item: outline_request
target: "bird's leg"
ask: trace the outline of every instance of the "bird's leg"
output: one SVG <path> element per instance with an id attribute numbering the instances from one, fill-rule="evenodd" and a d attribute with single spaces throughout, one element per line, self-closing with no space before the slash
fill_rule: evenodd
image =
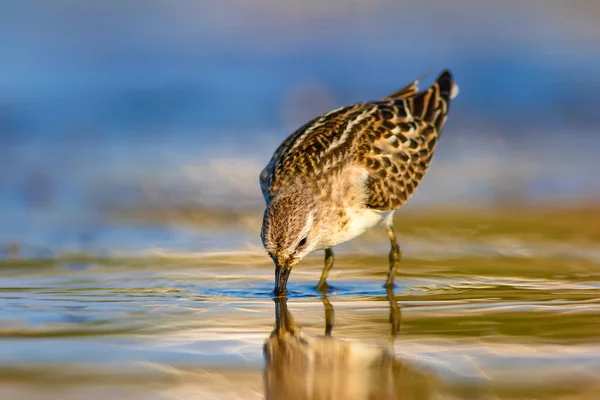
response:
<path id="1" fill-rule="evenodd" d="M 331 336 L 332 331 L 334 324 L 335 313 L 332 304 L 331 304 L 325 291 L 322 291 L 321 299 L 325 309 L 325 336 Z"/>
<path id="2" fill-rule="evenodd" d="M 334 254 L 331 248 L 327 248 L 325 251 L 324 269 L 323 270 L 319 282 L 317 286 L 318 290 L 321 291 L 321 299 L 323 303 L 325 310 L 325 323 L 326 321 L 325 334 L 326 336 L 330 336 L 333 328 L 334 320 L 334 311 L 333 307 L 330 302 L 326 293 L 328 286 L 326 281 L 329 272 L 333 266 L 334 262 Z"/>
<path id="3" fill-rule="evenodd" d="M 394 230 L 393 225 L 393 220 L 390 218 L 386 223 L 387 232 L 390 239 L 391 249 L 389 255 L 389 267 L 388 274 L 386 282 L 386 287 L 390 288 L 393 287 L 395 274 L 398 268 L 399 262 L 401 258 L 402 252 L 397 240 Z"/>
<path id="4" fill-rule="evenodd" d="M 332 248 L 326 248 L 325 251 L 324 269 L 323 269 L 317 288 L 319 290 L 322 292 L 328 289 L 328 285 L 326 281 L 328 276 L 329 272 L 333 266 L 334 262 L 334 254 Z"/>
<path id="5" fill-rule="evenodd" d="M 391 337 L 392 343 L 398 334 L 400 330 L 401 312 L 400 307 L 398 306 L 393 287 L 390 286 L 386 287 L 387 297 L 390 304 L 390 318 L 389 318 L 391 325 Z"/>

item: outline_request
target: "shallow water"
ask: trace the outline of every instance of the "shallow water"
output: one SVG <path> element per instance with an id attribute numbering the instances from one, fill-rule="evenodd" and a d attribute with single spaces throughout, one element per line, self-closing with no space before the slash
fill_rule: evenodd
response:
<path id="1" fill-rule="evenodd" d="M 50 260 L 4 260 L 0 272 L 0 385 L 4 398 L 35 399 L 115 398 L 126 399 L 236 399 L 285 398 L 291 391 L 299 398 L 327 398 L 327 393 L 340 393 L 341 385 L 359 398 L 542 398 L 546 399 L 593 398 L 600 387 L 600 266 L 594 257 L 492 256 L 422 256 L 419 252 L 404 259 L 393 297 L 383 287 L 386 255 L 358 256 L 339 253 L 330 281 L 333 286 L 324 298 L 315 288 L 322 257 L 314 256 L 296 268 L 290 280 L 287 307 L 299 331 L 283 338 L 271 334 L 275 328 L 275 303 L 270 296 L 274 269 L 260 252 L 109 258 L 73 256 Z M 323 339 L 328 319 L 332 327 L 332 338 Z M 267 340 L 270 358 L 266 364 L 262 348 Z M 350 389 L 345 383 L 351 375 L 364 377 L 353 381 Z M 311 368 L 294 371 L 303 362 Z M 310 390 L 302 395 L 293 385 Z M 263 375 L 275 378 L 263 384 Z"/>

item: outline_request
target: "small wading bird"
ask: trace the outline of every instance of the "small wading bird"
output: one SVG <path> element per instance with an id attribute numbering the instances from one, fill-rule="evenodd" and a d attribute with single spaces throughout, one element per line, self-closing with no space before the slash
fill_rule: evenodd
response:
<path id="1" fill-rule="evenodd" d="M 316 250 L 325 249 L 325 265 L 317 287 L 321 290 L 327 289 L 326 279 L 334 261 L 333 246 L 351 240 L 377 224 L 383 223 L 387 229 L 391 244 L 386 286 L 392 288 L 401 253 L 393 227 L 393 212 L 406 202 L 421 181 L 429 166 L 439 137 L 446 120 L 451 100 L 459 92 L 450 72 L 446 69 L 428 89 L 419 92 L 418 80 L 381 100 L 356 104 L 331 111 L 310 121 L 287 138 L 277 149 L 260 175 L 260 184 L 266 203 L 261 232 L 263 245 L 275 264 L 275 295 L 285 294 L 288 277 L 293 267 L 308 254 Z"/>

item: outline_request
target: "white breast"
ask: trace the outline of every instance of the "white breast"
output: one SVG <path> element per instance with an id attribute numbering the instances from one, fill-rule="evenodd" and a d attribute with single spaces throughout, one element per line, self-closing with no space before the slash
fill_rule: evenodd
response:
<path id="1" fill-rule="evenodd" d="M 347 210 L 350 221 L 345 225 L 343 229 L 339 230 L 335 233 L 332 233 L 329 237 L 325 238 L 323 245 L 325 247 L 331 247 L 355 238 L 363 233 L 367 230 L 383 221 L 387 217 L 390 212 L 379 211 L 370 209 L 363 208 L 359 210 Z"/>
<path id="2" fill-rule="evenodd" d="M 339 222 L 335 217 L 338 212 L 332 211 L 334 217 L 325 228 L 326 232 L 320 239 L 320 249 L 331 247 L 355 238 L 374 226 L 378 224 L 393 213 L 393 211 L 381 211 L 367 208 L 364 206 L 367 194 L 365 190 L 365 183 L 369 175 L 366 169 L 361 166 L 353 166 L 351 165 L 337 175 L 333 176 L 328 189 L 339 196 L 348 200 L 342 202 L 345 209 L 345 214 L 344 218 L 349 218 L 349 222 L 340 228 Z"/>

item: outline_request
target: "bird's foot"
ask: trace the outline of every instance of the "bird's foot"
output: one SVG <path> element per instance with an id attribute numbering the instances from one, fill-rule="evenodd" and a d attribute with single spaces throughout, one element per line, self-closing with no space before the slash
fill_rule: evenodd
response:
<path id="1" fill-rule="evenodd" d="M 270 293 L 272 298 L 288 297 L 287 296 L 288 292 L 285 290 L 278 292 L 277 289 L 273 289 Z"/>
<path id="2" fill-rule="evenodd" d="M 394 281 L 389 281 L 389 280 L 382 286 L 386 289 L 392 289 L 396 288 Z"/>
<path id="3" fill-rule="evenodd" d="M 321 281 L 317 284 L 316 289 L 322 293 L 325 293 L 332 290 L 334 288 L 328 284 L 327 281 Z"/>

